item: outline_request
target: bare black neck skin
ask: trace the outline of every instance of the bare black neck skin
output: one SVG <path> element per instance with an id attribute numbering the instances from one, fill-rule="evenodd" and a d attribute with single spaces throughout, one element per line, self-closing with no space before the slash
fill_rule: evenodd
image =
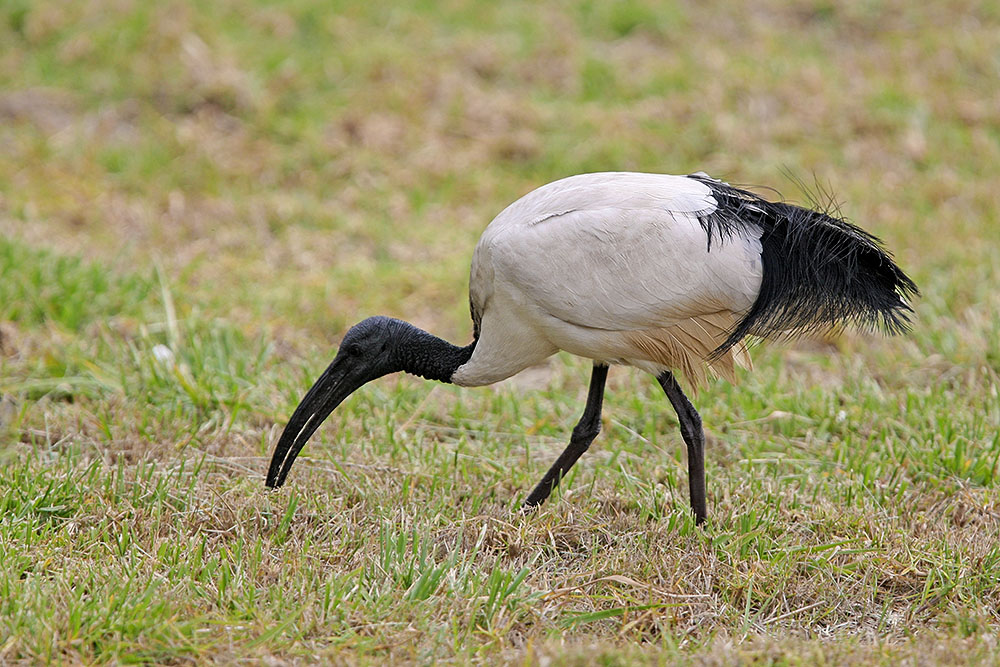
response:
<path id="1" fill-rule="evenodd" d="M 399 370 L 428 379 L 449 383 L 456 370 L 470 359 L 476 345 L 476 340 L 464 347 L 454 345 L 407 322 L 396 320 L 395 324 L 393 357 Z"/>

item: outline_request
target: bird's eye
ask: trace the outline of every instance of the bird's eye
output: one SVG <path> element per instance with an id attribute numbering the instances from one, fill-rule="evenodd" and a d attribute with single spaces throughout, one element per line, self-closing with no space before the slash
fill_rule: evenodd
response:
<path id="1" fill-rule="evenodd" d="M 361 356 L 362 352 L 361 346 L 355 343 L 351 343 L 344 347 L 344 352 L 349 356 L 353 357 L 357 357 Z"/>

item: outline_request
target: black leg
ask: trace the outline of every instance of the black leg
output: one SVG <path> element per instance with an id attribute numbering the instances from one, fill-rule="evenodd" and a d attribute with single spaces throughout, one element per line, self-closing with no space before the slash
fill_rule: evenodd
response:
<path id="1" fill-rule="evenodd" d="M 608 370 L 608 366 L 595 364 L 593 369 L 586 406 L 581 418 L 573 430 L 569 444 L 524 502 L 524 509 L 536 507 L 546 500 L 551 492 L 580 457 L 589 447 L 600 431 L 603 397 Z"/>
<path id="2" fill-rule="evenodd" d="M 677 413 L 682 437 L 687 447 L 688 455 L 690 503 L 696 519 L 696 524 L 701 524 L 705 521 L 707 513 L 705 476 L 704 467 L 704 453 L 705 437 L 700 416 L 680 387 L 672 373 L 665 371 L 657 379 Z"/>

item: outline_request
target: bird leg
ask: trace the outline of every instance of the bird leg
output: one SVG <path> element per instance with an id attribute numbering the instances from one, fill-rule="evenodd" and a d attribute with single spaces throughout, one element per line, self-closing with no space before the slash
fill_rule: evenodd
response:
<path id="1" fill-rule="evenodd" d="M 580 457 L 589 447 L 601 430 L 601 415 L 604 391 L 608 370 L 608 366 L 595 363 L 592 374 L 586 406 L 582 416 L 573 430 L 569 444 L 524 502 L 523 509 L 531 509 L 545 501 L 552 491 Z"/>
<path id="2" fill-rule="evenodd" d="M 688 456 L 690 503 L 695 516 L 696 524 L 701 524 L 705 521 L 707 512 L 706 503 L 706 487 L 704 465 L 704 451 L 705 439 L 701 417 L 682 390 L 671 372 L 666 371 L 656 378 L 666 394 L 677 414 L 682 437 L 687 446 Z"/>

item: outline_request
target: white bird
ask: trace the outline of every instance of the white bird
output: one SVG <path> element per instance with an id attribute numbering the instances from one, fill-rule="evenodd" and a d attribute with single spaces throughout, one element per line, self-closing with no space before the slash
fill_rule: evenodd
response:
<path id="1" fill-rule="evenodd" d="M 824 212 L 767 200 L 701 173 L 684 176 L 637 173 L 595 173 L 569 177 L 538 188 L 507 207 L 486 228 L 473 254 L 470 278 L 470 303 L 474 329 L 473 342 L 459 348 L 401 320 L 384 317 L 368 318 L 348 330 L 335 357 L 294 411 L 275 449 L 266 480 L 267 487 L 281 487 L 297 454 L 322 422 L 346 397 L 369 381 L 399 371 L 467 387 L 496 383 L 562 350 L 594 361 L 586 407 L 567 447 L 523 503 L 527 508 L 542 503 L 600 432 L 603 395 L 609 364 L 632 366 L 654 374 L 675 410 L 688 453 L 690 501 L 697 524 L 705 521 L 704 434 L 700 417 L 673 375 L 678 370 L 695 386 L 705 381 L 708 369 L 733 381 L 737 364 L 750 367 L 745 337 L 781 337 L 853 323 L 894 333 L 905 330 L 910 310 L 906 299 L 918 290 L 874 237 L 852 224 Z"/>

